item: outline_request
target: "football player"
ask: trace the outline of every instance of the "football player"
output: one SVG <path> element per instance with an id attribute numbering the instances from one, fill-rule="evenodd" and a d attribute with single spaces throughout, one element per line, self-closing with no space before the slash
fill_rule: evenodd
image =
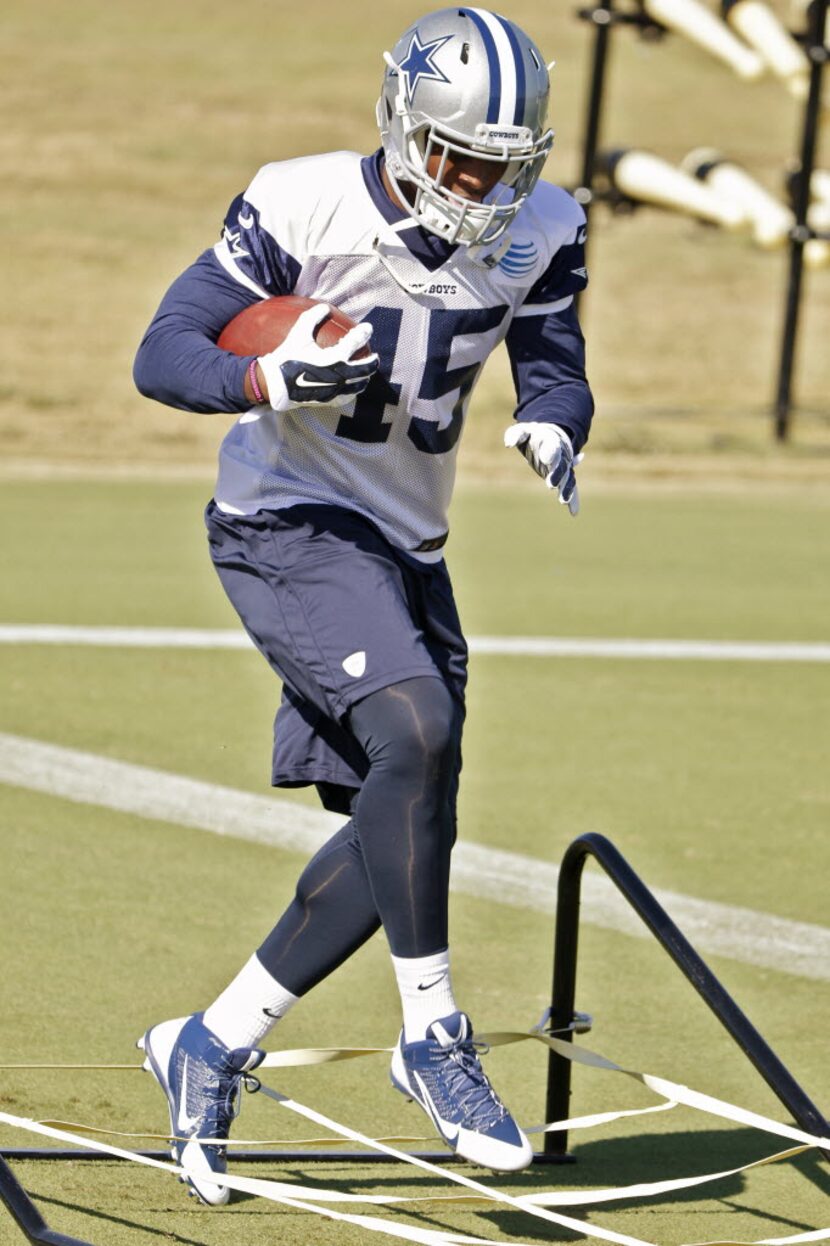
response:
<path id="1" fill-rule="evenodd" d="M 443 555 L 458 444 L 473 387 L 489 354 L 505 341 L 518 400 L 505 443 L 517 448 L 574 516 L 579 508 L 574 466 L 586 440 L 593 410 L 573 297 L 586 285 L 584 213 L 568 193 L 538 179 L 554 138 L 546 120 L 549 74 L 537 46 L 514 23 L 485 9 L 452 7 L 430 13 L 412 25 L 387 54 L 377 114 L 382 146 L 371 156 L 340 152 L 267 164 L 230 206 L 221 239 L 172 284 L 144 337 L 134 367 L 141 392 L 177 408 L 240 414 L 221 446 L 217 490 L 205 513 L 211 554 L 223 586 L 249 634 L 284 685 L 275 726 L 272 782 L 276 787 L 315 784 L 324 805 L 349 819 L 304 869 L 288 909 L 232 982 L 203 1012 L 153 1025 L 138 1043 L 168 1100 L 175 1150 L 193 1194 L 211 1205 L 227 1201 L 225 1147 L 242 1079 L 264 1058 L 260 1044 L 281 1016 L 382 926 L 400 993 L 404 1021 L 390 1069 L 393 1085 L 422 1106 L 447 1144 L 472 1162 L 507 1172 L 531 1163 L 531 1146 L 491 1085 L 481 1065 L 470 1019 L 458 1006 L 451 984 L 447 917 L 450 853 L 454 839 L 467 652 Z M 258 300 L 290 292 L 334 304 L 358 322 L 335 346 L 318 347 L 313 332 L 327 308 L 313 307 L 299 316 L 282 345 L 259 357 L 238 358 L 215 346 L 221 330 L 241 310 Z"/>

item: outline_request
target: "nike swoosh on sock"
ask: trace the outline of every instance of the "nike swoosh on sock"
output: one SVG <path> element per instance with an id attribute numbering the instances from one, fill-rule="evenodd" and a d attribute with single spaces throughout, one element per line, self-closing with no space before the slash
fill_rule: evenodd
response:
<path id="1" fill-rule="evenodd" d="M 447 976 L 446 973 L 443 973 L 431 982 L 425 983 L 419 983 L 417 989 L 420 991 L 430 990 L 441 982 L 445 980 Z"/>

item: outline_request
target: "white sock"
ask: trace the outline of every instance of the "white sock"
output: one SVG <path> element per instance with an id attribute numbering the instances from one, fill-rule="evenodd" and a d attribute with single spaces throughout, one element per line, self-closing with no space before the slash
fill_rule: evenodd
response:
<path id="1" fill-rule="evenodd" d="M 448 1016 L 457 1010 L 450 979 L 449 951 L 445 950 L 431 956 L 416 958 L 403 958 L 391 956 L 402 1004 L 404 1025 L 404 1037 L 407 1042 L 423 1040 L 426 1036 L 426 1030 L 433 1021 Z"/>
<path id="2" fill-rule="evenodd" d="M 254 954 L 234 979 L 204 1013 L 204 1023 L 227 1048 L 254 1047 L 262 1041 L 281 1017 L 291 1008 L 298 998 L 273 978 Z"/>

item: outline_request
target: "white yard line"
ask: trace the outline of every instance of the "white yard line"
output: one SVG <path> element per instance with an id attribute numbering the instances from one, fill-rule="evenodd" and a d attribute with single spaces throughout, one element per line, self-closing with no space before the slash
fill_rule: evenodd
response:
<path id="1" fill-rule="evenodd" d="M 280 797 L 253 794 L 14 735 L 0 734 L 0 782 L 54 796 L 311 855 L 343 819 Z M 830 981 L 830 928 L 789 920 L 743 908 L 658 890 L 654 893 L 695 947 L 704 954 L 725 956 L 741 962 L 821 981 Z M 554 915 L 558 870 L 554 865 L 526 855 L 460 842 L 453 853 L 452 890 L 492 902 Z M 588 870 L 582 882 L 582 919 L 601 927 L 648 939 L 648 932 L 609 880 Z"/>
<path id="2" fill-rule="evenodd" d="M 474 636 L 468 639 L 472 654 L 543 657 L 585 657 L 635 659 L 827 663 L 830 659 L 830 643 L 716 641 L 698 640 L 493 636 Z M 24 644 L 151 648 L 235 649 L 246 650 L 253 646 L 242 629 L 220 629 L 93 627 L 54 625 L 2 625 L 0 629 L 0 644 Z"/>

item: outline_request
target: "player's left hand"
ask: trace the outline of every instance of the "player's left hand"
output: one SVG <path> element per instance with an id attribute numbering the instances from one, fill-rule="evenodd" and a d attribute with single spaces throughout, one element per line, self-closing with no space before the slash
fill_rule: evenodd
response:
<path id="1" fill-rule="evenodd" d="M 567 505 L 571 515 L 576 516 L 579 511 L 579 497 L 574 468 L 583 455 L 575 455 L 572 443 L 566 432 L 556 424 L 535 421 L 531 422 L 517 422 L 507 429 L 504 435 L 504 446 L 518 448 L 531 466 L 545 481 L 548 487 L 556 491 L 560 503 Z"/>

